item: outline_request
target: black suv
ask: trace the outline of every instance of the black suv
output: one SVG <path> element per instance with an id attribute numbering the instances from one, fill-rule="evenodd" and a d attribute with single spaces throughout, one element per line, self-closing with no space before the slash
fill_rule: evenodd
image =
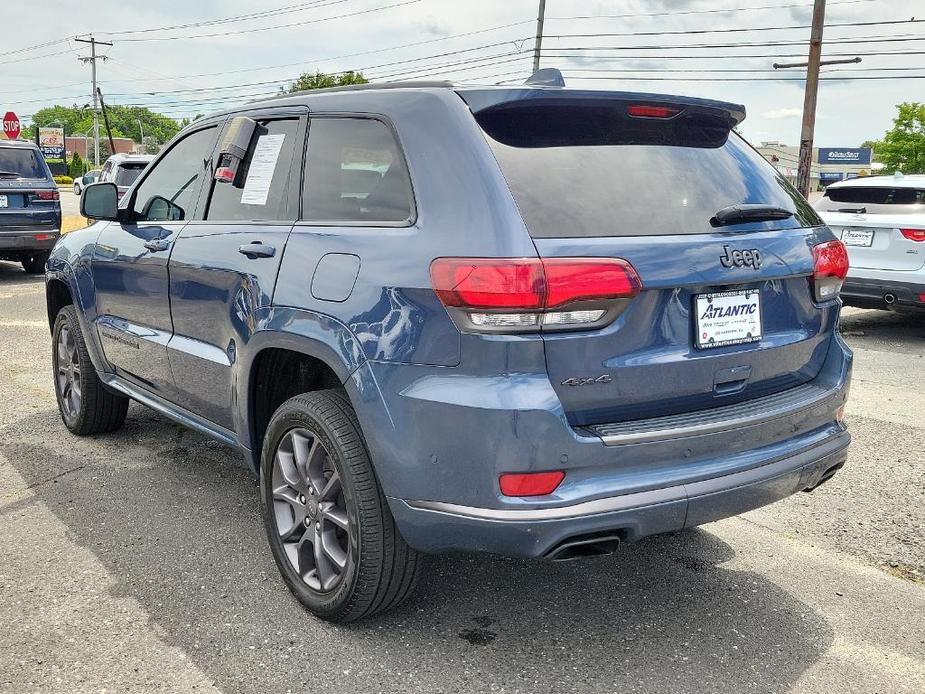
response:
<path id="1" fill-rule="evenodd" d="M 1 141 L 0 146 L 0 260 L 20 261 L 27 273 L 43 273 L 50 251 L 60 235 L 61 211 L 58 190 L 51 173 L 37 145 L 31 142 Z"/>

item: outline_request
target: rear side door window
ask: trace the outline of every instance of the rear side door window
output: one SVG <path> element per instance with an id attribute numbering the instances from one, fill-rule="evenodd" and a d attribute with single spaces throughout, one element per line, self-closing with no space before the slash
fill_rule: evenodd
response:
<path id="1" fill-rule="evenodd" d="M 203 177 L 210 169 L 210 162 L 217 135 L 217 126 L 194 131 L 176 143 L 151 169 L 137 188 L 133 206 L 135 221 L 155 221 L 160 222 L 189 220 L 194 212 Z"/>
<path id="2" fill-rule="evenodd" d="M 407 164 L 391 128 L 382 121 L 371 118 L 315 117 L 311 119 L 306 160 L 306 170 L 302 204 L 302 219 L 307 222 L 377 226 L 400 226 L 410 224 L 414 217 L 413 195 Z"/>
<path id="3" fill-rule="evenodd" d="M 212 183 L 212 193 L 205 219 L 209 221 L 296 221 L 297 207 L 289 201 L 290 175 L 299 140 L 300 121 L 296 118 L 258 122 L 245 157 L 233 183 L 216 182 Z"/>

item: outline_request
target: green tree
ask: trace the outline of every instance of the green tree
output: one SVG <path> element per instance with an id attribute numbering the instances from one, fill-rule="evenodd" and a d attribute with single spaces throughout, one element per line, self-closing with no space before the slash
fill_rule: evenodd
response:
<path id="1" fill-rule="evenodd" d="M 865 142 L 863 146 L 871 146 L 874 150 L 876 159 L 884 164 L 883 173 L 892 173 L 898 170 L 906 174 L 925 173 L 925 103 L 912 102 L 898 104 L 898 114 L 894 121 L 894 127 L 886 132 L 882 140 L 873 142 Z"/>
<path id="2" fill-rule="evenodd" d="M 69 171 L 68 175 L 75 179 L 81 176 L 85 173 L 85 165 L 80 155 L 75 151 L 69 166 Z"/>
<path id="3" fill-rule="evenodd" d="M 142 130 L 146 141 L 150 138 L 162 143 L 171 139 L 179 130 L 179 124 L 173 119 L 145 108 L 113 105 L 107 107 L 113 137 L 129 137 L 140 143 Z M 62 106 L 54 106 L 38 110 L 33 116 L 33 126 L 44 126 L 56 121 L 64 124 L 66 134 L 70 136 L 86 133 L 92 129 L 92 109 L 87 106 Z M 107 134 L 101 117 L 100 128 L 101 143 L 107 141 Z"/>
<path id="4" fill-rule="evenodd" d="M 294 82 L 289 86 L 288 90 L 281 88 L 281 92 L 287 93 L 291 93 L 308 90 L 335 87 L 358 84 L 365 84 L 369 81 L 363 76 L 361 72 L 349 71 L 337 74 L 327 74 L 316 70 L 316 74 L 304 73 Z"/>

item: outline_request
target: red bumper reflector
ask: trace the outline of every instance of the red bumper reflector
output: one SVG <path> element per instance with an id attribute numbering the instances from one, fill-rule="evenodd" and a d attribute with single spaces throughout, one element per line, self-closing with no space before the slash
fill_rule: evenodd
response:
<path id="1" fill-rule="evenodd" d="M 53 236 L 49 234 L 37 234 L 33 236 L 36 241 L 41 241 L 48 240 L 53 238 Z"/>
<path id="2" fill-rule="evenodd" d="M 565 477 L 565 473 L 561 471 L 552 472 L 526 473 L 516 473 L 502 474 L 499 481 L 502 495 L 515 497 L 538 496 L 550 494 L 556 489 Z"/>

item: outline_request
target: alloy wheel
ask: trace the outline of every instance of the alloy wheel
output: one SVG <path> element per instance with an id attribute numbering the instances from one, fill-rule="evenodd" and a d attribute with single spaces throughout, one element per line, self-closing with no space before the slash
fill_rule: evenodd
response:
<path id="1" fill-rule="evenodd" d="M 59 332 L 56 347 L 56 375 L 61 406 L 67 418 L 72 419 L 76 418 L 80 411 L 81 395 L 80 365 L 77 344 L 71 331 L 67 325 L 63 325 Z"/>
<path id="2" fill-rule="evenodd" d="M 296 428 L 287 432 L 278 444 L 273 463 L 272 484 L 274 518 L 277 531 L 291 565 L 308 587 L 318 592 L 329 592 L 339 585 L 346 571 L 351 541 L 350 522 L 340 477 L 326 448 L 316 435 L 304 428 Z"/>

